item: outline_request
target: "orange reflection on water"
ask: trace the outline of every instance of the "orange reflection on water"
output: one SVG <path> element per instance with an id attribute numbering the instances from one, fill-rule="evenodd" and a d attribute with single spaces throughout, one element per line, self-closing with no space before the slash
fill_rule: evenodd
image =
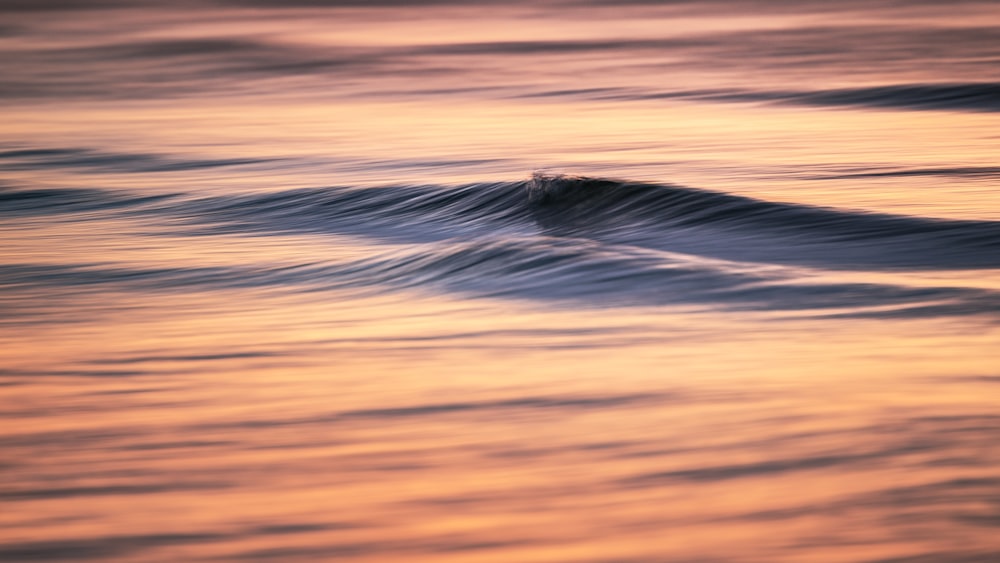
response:
<path id="1" fill-rule="evenodd" d="M 194 12 L 168 8 L 39 12 L 1 7 L 5 116 L 0 132 L 0 305 L 0 501 L 0 560 L 194 561 L 215 559 L 301 561 L 984 561 L 997 559 L 997 270 L 967 247 L 989 250 L 998 213 L 996 103 L 982 72 L 999 58 L 991 3 L 891 6 L 724 2 L 579 6 L 549 5 L 321 8 L 255 2 Z M 521 182 L 536 170 L 650 181 L 676 205 L 729 193 L 743 214 L 726 223 L 726 209 L 690 209 L 717 223 L 628 221 L 602 208 L 575 224 L 531 207 Z M 783 231 L 798 213 L 861 227 Z M 486 195 L 463 207 L 447 197 L 463 183 Z M 600 238 L 602 222 L 639 236 L 628 242 Z M 943 249 L 970 260 L 954 267 L 921 249 Z M 712 246 L 676 247 L 697 231 L 716 237 Z M 718 251 L 771 246 L 770 260 Z M 866 224 L 860 210 L 909 215 Z M 523 210 L 476 214 L 495 201 Z M 801 236 L 816 256 L 792 255 Z M 892 261 L 908 251 L 918 266 Z"/>
<path id="2" fill-rule="evenodd" d="M 965 478 L 971 486 L 989 474 L 991 434 L 967 429 L 992 409 L 988 379 L 977 385 L 948 384 L 949 373 L 980 373 L 994 365 L 995 331 L 950 336 L 929 324 L 853 323 L 850 327 L 806 322 L 779 335 L 756 330 L 722 332 L 712 319 L 660 313 L 545 313 L 485 302 L 473 308 L 445 301 L 378 299 L 317 303 L 246 295 L 258 308 L 248 311 L 239 292 L 229 292 L 225 304 L 176 299 L 171 313 L 129 314 L 104 321 L 100 341 L 89 331 L 65 325 L 44 338 L 61 346 L 34 367 L 40 373 L 5 391 L 7 418 L 21 421 L 5 433 L 17 491 L 4 521 L 20 542 L 46 538 L 54 521 L 66 537 L 103 537 L 111 525 L 121 537 L 168 537 L 144 555 L 152 560 L 278 552 L 288 557 L 413 558 L 417 560 L 562 560 L 589 557 L 733 557 L 745 552 L 781 554 L 790 541 L 800 544 L 793 556 L 833 561 L 895 556 L 941 540 L 917 537 L 893 520 L 936 500 L 919 495 Z M 984 548 L 992 540 L 930 512 L 921 513 L 937 532 Z M 602 336 L 540 339 L 540 330 L 565 331 L 569 323 L 578 331 L 592 325 Z M 609 326 L 634 327 L 631 345 L 614 342 Z M 87 359 L 98 370 L 136 371 L 135 375 L 87 376 Z M 62 494 L 30 492 L 50 480 L 62 482 Z M 100 503 L 65 502 L 71 491 L 100 497 Z M 28 350 L 5 351 L 12 366 L 24 365 Z M 271 355 L 239 357 L 248 340 Z M 944 462 L 971 455 L 978 460 L 960 471 Z M 132 303 L 126 295 L 113 298 L 125 308 Z"/>

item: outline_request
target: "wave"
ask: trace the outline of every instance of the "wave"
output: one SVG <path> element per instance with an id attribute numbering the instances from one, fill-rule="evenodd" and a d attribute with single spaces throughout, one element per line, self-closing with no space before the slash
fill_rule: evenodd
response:
<path id="1" fill-rule="evenodd" d="M 991 112 L 1000 111 L 1000 82 L 968 82 L 964 83 L 903 83 L 864 87 L 809 90 L 792 90 L 728 89 L 650 91 L 636 88 L 615 88 L 541 91 L 524 94 L 523 97 L 543 97 L 566 96 L 616 101 L 663 100 L 681 100 L 705 102 L 764 103 L 820 107 L 852 107 L 895 110 Z"/>
<path id="2" fill-rule="evenodd" d="M 1000 167 L 994 166 L 966 166 L 962 167 L 884 169 L 871 169 L 856 171 L 850 171 L 837 174 L 819 175 L 812 177 L 817 180 L 828 180 L 872 178 L 932 177 L 957 178 L 978 178 L 991 179 L 1000 177 Z"/>
<path id="3" fill-rule="evenodd" d="M 857 106 L 920 110 L 954 110 L 988 112 L 1000 111 L 1000 83 L 961 83 L 959 84 L 909 84 L 891 85 L 863 88 L 832 89 L 827 91 L 791 93 L 779 98 L 786 102 L 806 105 L 827 106 Z"/>
<path id="4" fill-rule="evenodd" d="M 608 179 L 537 174 L 527 181 L 471 184 L 457 187 L 425 186 L 315 188 L 207 197 L 183 193 L 143 196 L 87 189 L 25 190 L 0 189 L 0 215 L 15 219 L 52 215 L 53 221 L 85 221 L 122 216 L 159 225 L 172 237 L 224 234 L 283 235 L 349 235 L 367 241 L 369 257 L 338 262 L 318 258 L 314 263 L 270 264 L 253 261 L 237 266 L 147 268 L 140 264 L 0 264 L 0 284 L 31 302 L 37 297 L 85 291 L 134 291 L 157 292 L 282 289 L 295 292 L 415 290 L 588 307 L 665 306 L 731 311 L 785 311 L 807 316 L 910 317 L 1000 314 L 1000 292 L 973 287 L 922 286 L 840 281 L 822 270 L 1000 268 L 1000 222 L 947 220 L 813 207 L 665 184 L 638 183 Z"/>
<path id="5" fill-rule="evenodd" d="M 14 189 L 0 186 L 0 216 L 17 216 L 78 213 L 94 211 L 107 211 L 125 207 L 139 206 L 168 199 L 173 196 L 168 194 L 158 195 L 137 195 L 104 190 L 80 188 Z"/>
<path id="6" fill-rule="evenodd" d="M 85 189 L 33 190 L 0 189 L 0 215 L 95 212 L 125 213 L 175 226 L 182 222 L 189 233 L 287 233 L 342 234 L 404 244 L 529 237 L 586 241 L 733 261 L 850 270 L 888 270 L 981 269 L 1000 268 L 1000 221 L 944 219 L 854 211 L 761 200 L 743 196 L 669 184 L 641 183 L 598 178 L 537 174 L 527 181 L 467 184 L 462 186 L 389 186 L 369 188 L 334 187 L 216 196 L 185 194 L 140 195 Z"/>
<path id="7" fill-rule="evenodd" d="M 851 283 L 810 279 L 787 269 L 761 268 L 682 255 L 602 244 L 583 240 L 540 237 L 530 239 L 481 241 L 425 245 L 325 269 L 321 275 L 347 287 L 377 287 L 429 288 L 482 297 L 519 299 L 594 307 L 651 306 L 683 306 L 699 309 L 739 311 L 800 311 L 814 315 L 909 317 L 1000 313 L 1000 292 L 963 287 L 913 287 L 874 283 Z"/>
<path id="8" fill-rule="evenodd" d="M 218 159 L 191 159 L 171 158 L 154 154 L 109 152 L 85 148 L 30 148 L 26 149 L 0 150 L 0 170 L 42 170 L 61 168 L 130 173 L 159 172 L 172 172 L 276 163 L 281 159 L 238 158 Z"/>
<path id="9" fill-rule="evenodd" d="M 348 291 L 381 295 L 387 290 L 448 293 L 469 297 L 520 300 L 551 305 L 594 308 L 646 306 L 676 306 L 694 310 L 797 312 L 803 316 L 883 317 L 996 316 L 1000 311 L 1000 292 L 978 288 L 937 286 L 913 287 L 883 283 L 844 282 L 805 275 L 795 269 L 753 266 L 576 239 L 537 237 L 419 244 L 357 260 L 283 265 L 258 264 L 223 267 L 144 267 L 98 264 L 55 265 L 31 264 L 0 264 L 0 285 L 23 296 L 26 304 L 43 295 L 50 299 L 63 293 L 136 291 L 145 293 L 282 289 L 289 292 Z"/>
<path id="10" fill-rule="evenodd" d="M 607 179 L 538 174 L 526 182 L 472 184 L 456 187 L 422 186 L 304 189 L 265 194 L 187 200 L 181 211 L 213 232 L 245 231 L 339 233 L 404 243 L 418 243 L 486 236 L 535 236 L 578 239 L 736 261 L 842 269 L 971 269 L 1000 267 L 1000 221 L 950 220 L 824 208 L 762 200 L 731 194 L 667 184 L 639 183 Z"/>

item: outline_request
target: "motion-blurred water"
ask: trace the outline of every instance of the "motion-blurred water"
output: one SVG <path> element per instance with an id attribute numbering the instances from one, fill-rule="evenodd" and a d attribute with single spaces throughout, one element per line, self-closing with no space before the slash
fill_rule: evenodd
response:
<path id="1" fill-rule="evenodd" d="M 226 0 L 140 7 L 132 2 L 0 1 L 0 343 L 0 561 L 650 561 L 954 563 L 1000 561 L 1000 189 L 1000 82 L 1000 17 L 993 2 L 596 2 L 357 2 Z"/>

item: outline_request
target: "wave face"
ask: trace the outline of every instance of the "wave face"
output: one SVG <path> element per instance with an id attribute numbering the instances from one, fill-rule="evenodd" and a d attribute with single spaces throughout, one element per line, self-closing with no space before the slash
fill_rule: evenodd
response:
<path id="1" fill-rule="evenodd" d="M 143 198 L 97 190 L 0 191 L 0 199 L 8 203 L 1 213 L 16 217 L 76 213 L 76 218 L 123 217 L 172 225 L 173 232 L 188 235 L 334 235 L 354 237 L 368 245 L 365 257 L 279 264 L 253 263 L 227 267 L 120 268 L 98 264 L 14 265 L 0 269 L 0 278 L 8 284 L 47 287 L 110 287 L 165 291 L 181 288 L 252 288 L 349 289 L 375 293 L 389 288 L 590 307 L 676 306 L 735 311 L 807 311 L 814 315 L 885 316 L 993 315 L 1000 311 L 1000 291 L 939 284 L 926 286 L 839 279 L 833 271 L 938 271 L 1000 268 L 1000 222 L 939 219 L 849 211 L 775 202 L 667 184 L 640 183 L 598 178 L 537 174 L 527 181 L 441 186 L 294 189 L 270 193 L 203 197 L 184 193 Z"/>
<path id="2" fill-rule="evenodd" d="M 838 210 L 764 201 L 744 197 L 677 186 L 634 183 L 597 179 L 542 176 L 534 178 L 529 188 L 529 199 L 537 205 L 536 217 L 547 230 L 593 233 L 596 238 L 632 243 L 653 248 L 706 255 L 720 258 L 771 263 L 786 263 L 838 268 L 902 267 L 907 268 L 993 268 L 1000 264 L 1000 221 L 949 221 Z"/>
<path id="3" fill-rule="evenodd" d="M 544 236 L 564 239 L 583 240 L 734 261 L 850 270 L 893 269 L 983 269 L 1000 267 L 1000 221 L 951 220 L 850 211 L 766 201 L 736 195 L 667 184 L 639 183 L 598 178 L 535 175 L 530 181 L 463 185 L 455 188 L 427 186 L 303 189 L 263 195 L 194 199 L 172 208 L 194 218 L 208 218 L 214 231 L 239 231 L 345 233 L 404 243 L 461 240 L 471 237 Z"/>

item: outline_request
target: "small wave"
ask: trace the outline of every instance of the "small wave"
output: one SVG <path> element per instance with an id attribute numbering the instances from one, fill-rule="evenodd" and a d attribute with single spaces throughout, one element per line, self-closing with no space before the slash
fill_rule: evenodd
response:
<path id="1" fill-rule="evenodd" d="M 125 193 L 94 189 L 75 188 L 43 189 L 14 189 L 0 187 L 0 215 L 17 216 L 22 215 L 67 214 L 93 211 L 110 210 L 162 201 L 171 197 L 170 195 L 155 195 L 139 196 Z"/>
<path id="2" fill-rule="evenodd" d="M 58 168 L 124 173 L 163 172 L 171 172 L 272 163 L 280 159 L 257 159 L 239 158 L 217 159 L 190 159 L 174 158 L 161 155 L 140 153 L 113 153 L 87 148 L 23 148 L 10 150 L 0 150 L 0 169 L 9 170 L 42 170 Z"/>
<path id="3" fill-rule="evenodd" d="M 429 186 L 392 186 L 368 188 L 339 187 L 295 189 L 273 193 L 191 199 L 174 208 L 193 222 L 219 232 L 247 231 L 329 233 L 341 233 L 409 243 L 427 242 L 469 236 L 498 235 L 507 232 L 538 232 L 531 221 L 527 201 L 524 196 L 525 182 L 509 183 L 485 183 L 451 187 Z"/>
<path id="4" fill-rule="evenodd" d="M 823 107 L 854 107 L 899 110 L 935 110 L 981 112 L 1000 112 L 1000 82 L 971 82 L 966 83 L 909 83 L 864 87 L 817 90 L 769 90 L 728 88 L 724 89 L 672 90 L 660 91 L 629 87 L 545 90 L 521 94 L 527 98 L 570 97 L 612 101 L 679 100 L 702 102 L 763 103 Z"/>
<path id="5" fill-rule="evenodd" d="M 217 231 L 243 231 L 341 233 L 405 243 L 461 240 L 479 236 L 543 236 L 581 239 L 730 260 L 843 269 L 931 269 L 1000 267 L 1000 222 L 940 219 L 850 211 L 760 200 L 732 194 L 666 184 L 638 183 L 608 179 L 539 174 L 524 182 L 473 184 L 455 187 L 423 186 L 305 189 L 268 194 L 188 200 L 182 210 L 190 219 Z"/>
<path id="6" fill-rule="evenodd" d="M 965 83 L 961 84 L 906 84 L 861 88 L 839 89 L 788 94 L 783 101 L 809 105 L 832 106 L 859 106 L 921 110 L 952 110 L 993 112 L 1000 111 L 1000 83 Z"/>
<path id="7" fill-rule="evenodd" d="M 143 196 L 87 189 L 30 190 L 0 189 L 0 214 L 60 214 L 104 211 L 131 214 L 195 233 L 289 233 L 342 234 L 405 244 L 539 236 L 586 241 L 685 254 L 732 261 L 850 270 L 935 269 L 1000 269 L 1000 221 L 952 220 L 864 212 L 761 200 L 743 196 L 675 185 L 632 182 L 598 178 L 537 174 L 527 181 L 466 184 L 461 186 L 390 186 L 370 188 L 335 187 L 285 190 L 276 192 L 215 196 L 176 194 Z"/>
<path id="8" fill-rule="evenodd" d="M 693 257 L 569 239 L 537 238 L 428 245 L 327 269 L 323 273 L 349 285 L 362 286 L 372 284 L 408 288 L 434 288 L 478 296 L 523 299 L 598 307 L 674 305 L 745 311 L 800 311 L 834 309 L 843 315 L 902 316 L 919 307 L 928 307 L 927 315 L 984 313 L 989 315 L 1000 311 L 1000 294 L 978 289 L 947 287 L 910 287 L 869 283 L 841 283 L 806 279 L 790 271 L 763 269 Z"/>
<path id="9" fill-rule="evenodd" d="M 993 316 L 1000 312 L 1000 292 L 964 287 L 912 287 L 879 283 L 850 283 L 811 278 L 791 269 L 756 267 L 576 239 L 537 237 L 409 245 L 404 249 L 354 261 L 273 266 L 144 268 L 100 265 L 0 265 L 0 285 L 27 296 L 55 294 L 59 290 L 170 292 L 276 289 L 289 292 L 346 291 L 382 294 L 387 290 L 426 292 L 593 308 L 648 306 L 676 306 L 694 310 L 760 311 L 796 311 L 804 315 L 855 317 L 927 317 L 979 315 Z"/>
<path id="10" fill-rule="evenodd" d="M 965 167 L 919 168 L 901 169 L 866 169 L 851 171 L 835 174 L 819 175 L 812 178 L 818 180 L 832 180 L 866 178 L 892 178 L 925 177 L 964 178 L 975 178 L 992 179 L 1000 177 L 1000 167 L 992 166 L 967 166 Z"/>

